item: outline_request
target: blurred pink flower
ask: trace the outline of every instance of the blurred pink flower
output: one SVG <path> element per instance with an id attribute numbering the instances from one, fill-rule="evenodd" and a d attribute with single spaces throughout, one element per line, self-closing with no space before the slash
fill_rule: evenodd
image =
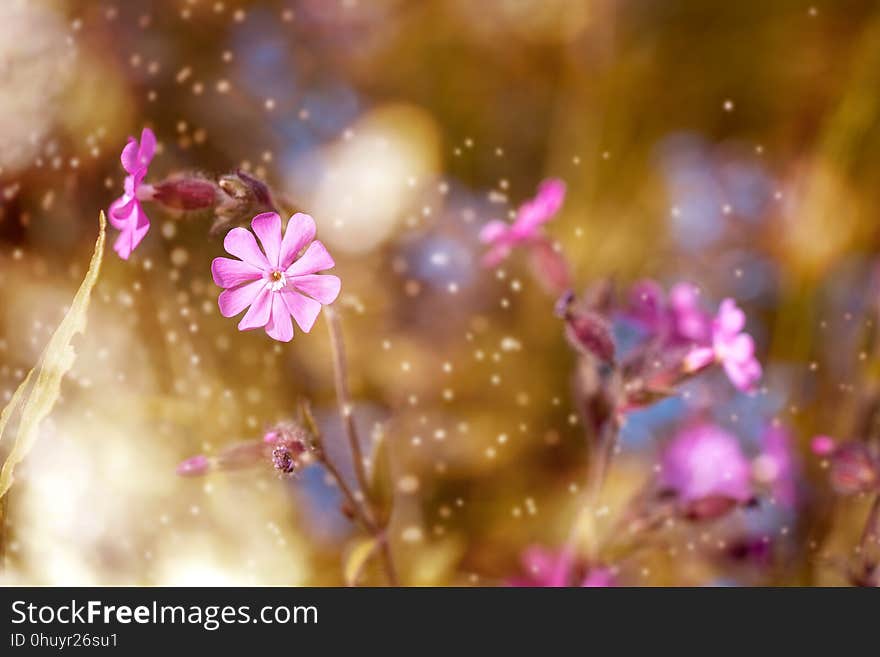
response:
<path id="1" fill-rule="evenodd" d="M 723 366 L 728 377 L 736 388 L 745 392 L 753 390 L 762 373 L 761 365 L 754 355 L 754 342 L 751 336 L 743 331 L 746 319 L 743 312 L 731 298 L 723 300 L 711 328 L 711 346 L 695 348 L 688 353 L 684 362 L 685 372 L 696 372 L 716 362 Z"/>
<path id="2" fill-rule="evenodd" d="M 675 493 L 679 501 L 683 503 L 688 514 L 704 518 L 720 515 L 736 504 L 748 502 L 752 497 L 750 465 L 742 451 L 737 438 L 714 424 L 697 424 L 683 430 L 666 446 L 661 463 L 661 485 Z"/>
<path id="3" fill-rule="evenodd" d="M 499 220 L 490 221 L 482 228 L 479 238 L 484 243 L 491 246 L 483 258 L 483 264 L 487 267 L 495 267 L 508 256 L 514 247 L 531 241 L 539 236 L 541 227 L 555 216 L 564 201 L 566 189 L 565 183 L 558 179 L 547 179 L 540 184 L 535 197 L 525 202 L 519 207 L 516 218 L 512 224 Z"/>
<path id="4" fill-rule="evenodd" d="M 249 308 L 237 327 L 242 331 L 263 328 L 269 336 L 279 341 L 288 342 L 293 338 L 292 315 L 303 332 L 310 331 L 323 305 L 331 304 L 338 296 L 341 285 L 338 276 L 317 274 L 335 266 L 334 261 L 322 243 L 314 240 L 317 226 L 311 216 L 301 213 L 291 216 L 283 236 L 279 214 L 263 213 L 253 218 L 251 226 L 262 244 L 262 251 L 251 232 L 241 226 L 231 229 L 224 240 L 225 250 L 241 260 L 220 257 L 213 260 L 212 267 L 213 282 L 226 289 L 219 296 L 218 302 L 221 313 L 226 317 L 232 317 Z"/>
<path id="5" fill-rule="evenodd" d="M 111 203 L 108 214 L 111 225 L 121 231 L 113 247 L 122 259 L 128 259 L 133 251 L 140 243 L 149 230 L 150 222 L 140 202 L 152 199 L 154 192 L 153 186 L 142 183 L 155 152 L 156 140 L 154 133 L 148 128 L 144 128 L 139 142 L 131 136 L 121 155 L 121 162 L 127 174 L 124 183 L 124 194 Z"/>
<path id="6" fill-rule="evenodd" d="M 508 582 L 511 586 L 520 587 L 566 587 L 570 586 L 591 587 L 611 587 L 615 585 L 613 572 L 609 569 L 604 567 L 597 567 L 590 569 L 581 578 L 577 573 L 578 568 L 572 555 L 564 550 L 557 553 L 540 546 L 533 546 L 526 549 L 522 556 L 522 563 L 527 573 L 521 577 L 515 578 Z"/>

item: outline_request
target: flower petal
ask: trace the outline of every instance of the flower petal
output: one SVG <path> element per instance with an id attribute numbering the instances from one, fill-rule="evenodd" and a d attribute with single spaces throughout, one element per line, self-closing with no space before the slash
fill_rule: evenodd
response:
<path id="1" fill-rule="evenodd" d="M 322 304 L 327 305 L 333 303 L 339 294 L 341 286 L 341 281 L 337 276 L 326 274 L 311 274 L 309 275 L 299 276 L 292 279 L 292 285 L 299 291 L 313 298 Z"/>
<path id="2" fill-rule="evenodd" d="M 243 283 L 255 280 L 262 278 L 262 271 L 249 263 L 224 257 L 219 257 L 212 260 L 211 270 L 213 279 L 216 285 L 225 288 L 229 288 L 237 286 Z"/>
<path id="3" fill-rule="evenodd" d="M 121 152 L 120 160 L 125 171 L 130 174 L 134 173 L 140 168 L 139 161 L 139 147 L 137 141 L 132 137 L 130 137 L 126 145 Z"/>
<path id="4" fill-rule="evenodd" d="M 134 198 L 124 195 L 113 201 L 109 207 L 108 216 L 109 222 L 115 228 L 121 230 L 128 224 L 134 209 L 132 204 L 136 202 Z"/>
<path id="5" fill-rule="evenodd" d="M 257 294 L 250 307 L 238 325 L 239 330 L 244 331 L 258 328 L 262 328 L 269 322 L 272 305 L 272 298 L 274 295 L 264 284 L 263 287 Z"/>
<path id="6" fill-rule="evenodd" d="M 263 271 L 271 269 L 268 261 L 263 253 L 259 248 L 253 234 L 245 228 L 237 227 L 229 231 L 224 240 L 224 247 L 227 252 L 256 267 Z"/>
<path id="7" fill-rule="evenodd" d="M 754 342 L 751 336 L 745 333 L 740 333 L 732 339 L 727 341 L 725 345 L 725 359 L 741 363 L 750 360 L 754 354 Z"/>
<path id="8" fill-rule="evenodd" d="M 703 347 L 693 349 L 685 356 L 683 365 L 685 372 L 692 373 L 702 369 L 712 363 L 715 359 L 715 351 L 711 348 Z"/>
<path id="9" fill-rule="evenodd" d="M 560 209 L 565 197 L 566 187 L 564 182 L 558 179 L 550 179 L 542 182 L 534 198 L 524 203 L 519 209 L 512 229 L 514 233 L 523 237 L 531 237 L 541 225 L 549 221 Z"/>
<path id="10" fill-rule="evenodd" d="M 154 133 L 150 128 L 146 127 L 142 130 L 138 155 L 141 167 L 146 167 L 150 163 L 154 156 L 156 147 L 156 138 Z"/>
<path id="11" fill-rule="evenodd" d="M 274 339 L 283 342 L 288 342 L 292 339 L 294 334 L 290 314 L 284 302 L 279 294 L 272 294 L 272 305 L 269 323 L 265 325 L 265 330 L 268 335 Z"/>
<path id="12" fill-rule="evenodd" d="M 321 304 L 317 301 L 288 288 L 285 288 L 279 292 L 289 312 L 294 318 L 299 326 L 304 332 L 308 333 L 311 329 L 321 309 Z"/>
<path id="13" fill-rule="evenodd" d="M 715 320 L 715 330 L 723 335 L 732 336 L 743 330 L 746 320 L 744 312 L 738 308 L 734 300 L 726 297 L 722 302 Z"/>
<path id="14" fill-rule="evenodd" d="M 292 264 L 299 253 L 306 245 L 314 240 L 316 232 L 316 226 L 312 217 L 304 213 L 296 213 L 288 221 L 281 246 L 279 264 L 282 269 L 286 269 Z"/>
<path id="15" fill-rule="evenodd" d="M 756 359 L 752 358 L 744 361 L 736 361 L 729 359 L 724 361 L 724 368 L 727 375 L 732 384 L 739 390 L 743 392 L 750 392 L 754 390 L 756 384 L 760 379 L 762 375 L 762 369 L 760 364 Z"/>
<path id="16" fill-rule="evenodd" d="M 279 214 L 272 212 L 267 212 L 256 215 L 251 222 L 251 226 L 258 237 L 265 253 L 269 264 L 273 267 L 277 267 L 282 238 L 281 229 L 281 220 Z"/>
<path id="17" fill-rule="evenodd" d="M 301 258 L 300 258 L 288 267 L 285 273 L 290 277 L 300 276 L 326 270 L 331 268 L 336 264 L 323 244 L 319 241 L 314 241 L 309 246 Z"/>
<path id="18" fill-rule="evenodd" d="M 247 307 L 252 304 L 261 290 L 265 289 L 265 282 L 260 280 L 250 283 L 226 290 L 219 295 L 218 303 L 221 314 L 225 317 L 232 317 L 238 314 Z"/>
<path id="19" fill-rule="evenodd" d="M 498 220 L 492 220 L 483 226 L 479 234 L 479 240 L 484 243 L 494 243 L 504 236 L 508 230 L 508 226 L 505 222 Z"/>
<path id="20" fill-rule="evenodd" d="M 132 222 L 124 228 L 114 243 L 114 250 L 123 260 L 127 260 L 143 239 L 149 230 L 149 222 L 143 223 Z"/>

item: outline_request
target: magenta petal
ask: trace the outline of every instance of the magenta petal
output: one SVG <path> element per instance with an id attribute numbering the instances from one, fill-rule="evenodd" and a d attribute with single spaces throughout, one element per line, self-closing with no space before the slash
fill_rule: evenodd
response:
<path id="1" fill-rule="evenodd" d="M 289 312 L 294 318 L 299 326 L 304 332 L 308 333 L 314 324 L 321 309 L 321 304 L 317 301 L 301 294 L 288 288 L 285 288 L 279 292 Z"/>
<path id="2" fill-rule="evenodd" d="M 138 155 L 139 147 L 137 141 L 131 136 L 123 149 L 120 158 L 123 167 L 126 172 L 130 174 L 134 173 L 140 168 Z"/>
<path id="3" fill-rule="evenodd" d="M 108 219 L 111 225 L 118 230 L 122 230 L 128 223 L 133 209 L 132 205 L 136 200 L 126 195 L 122 195 L 109 205 L 108 215 Z"/>
<path id="4" fill-rule="evenodd" d="M 535 197 L 522 205 L 519 210 L 513 226 L 513 232 L 523 237 L 528 237 L 534 234 L 541 225 L 549 221 L 559 210 L 564 200 L 566 187 L 563 181 L 556 179 L 550 179 L 541 183 Z"/>
<path id="5" fill-rule="evenodd" d="M 250 307 L 238 325 L 239 330 L 244 331 L 259 328 L 263 328 L 269 322 L 272 306 L 272 298 L 275 294 L 264 286 L 262 290 L 260 290 Z"/>
<path id="6" fill-rule="evenodd" d="M 253 219 L 251 225 L 254 231 L 259 239 L 269 263 L 272 267 L 278 267 L 279 255 L 282 240 L 281 227 L 281 220 L 279 214 L 272 212 L 267 212 L 256 215 Z"/>
<path id="7" fill-rule="evenodd" d="M 229 231 L 224 240 L 224 247 L 227 252 L 256 267 L 264 271 L 271 268 L 265 256 L 258 246 L 253 234 L 245 228 L 237 227 Z"/>
<path id="8" fill-rule="evenodd" d="M 736 361 L 728 359 L 724 363 L 724 368 L 727 375 L 734 387 L 743 392 L 750 392 L 754 390 L 756 383 L 760 380 L 762 373 L 762 369 L 760 364 L 756 359 L 752 358 L 744 361 Z"/>
<path id="9" fill-rule="evenodd" d="M 265 282 L 261 280 L 257 281 L 226 290 L 219 295 L 218 304 L 221 314 L 225 317 L 232 317 L 238 314 L 247 307 L 252 304 L 261 290 L 265 289 Z"/>
<path id="10" fill-rule="evenodd" d="M 301 258 L 296 261 L 288 267 L 285 273 L 289 277 L 295 277 L 314 273 L 332 268 L 336 264 L 323 244 L 319 241 L 314 241 L 309 246 Z"/>
<path id="11" fill-rule="evenodd" d="M 326 274 L 311 274 L 293 278 L 291 282 L 294 287 L 299 291 L 313 298 L 322 304 L 327 305 L 333 303 L 339 294 L 341 286 L 341 281 L 337 276 Z"/>
<path id="12" fill-rule="evenodd" d="M 156 138 L 154 132 L 149 128 L 145 127 L 142 131 L 138 154 L 141 166 L 145 167 L 150 163 L 154 156 L 156 147 Z"/>
<path id="13" fill-rule="evenodd" d="M 751 336 L 745 333 L 740 333 L 726 343 L 725 358 L 731 360 L 738 362 L 743 362 L 751 359 L 754 353 L 754 342 Z"/>
<path id="14" fill-rule="evenodd" d="M 491 243 L 495 242 L 505 235 L 508 229 L 508 225 L 504 222 L 499 220 L 492 220 L 483 226 L 479 234 L 479 240 L 484 243 Z"/>
<path id="15" fill-rule="evenodd" d="M 310 215 L 302 213 L 296 213 L 289 219 L 281 245 L 279 262 L 282 269 L 286 269 L 292 264 L 299 253 L 306 245 L 314 240 L 316 232 L 316 224 Z"/>
<path id="16" fill-rule="evenodd" d="M 215 284 L 224 288 L 230 288 L 251 281 L 262 278 L 262 271 L 247 262 L 222 257 L 218 257 L 212 261 L 211 270 Z"/>
<path id="17" fill-rule="evenodd" d="M 290 314 L 284 302 L 279 294 L 272 294 L 272 304 L 269 322 L 265 325 L 265 330 L 268 335 L 274 339 L 283 342 L 288 342 L 292 339 L 294 334 Z"/>
<path id="18" fill-rule="evenodd" d="M 686 372 L 694 372 L 704 368 L 711 364 L 715 359 L 715 354 L 713 349 L 706 347 L 692 349 L 685 357 L 684 360 L 684 368 Z"/>
<path id="19" fill-rule="evenodd" d="M 146 235 L 149 229 L 149 223 L 139 225 L 133 223 L 124 228 L 114 243 L 114 250 L 123 260 L 127 260 Z"/>
<path id="20" fill-rule="evenodd" d="M 740 310 L 732 299 L 728 298 L 722 301 L 717 315 L 715 321 L 717 331 L 724 335 L 730 336 L 735 335 L 743 330 L 746 321 L 745 314 Z"/>

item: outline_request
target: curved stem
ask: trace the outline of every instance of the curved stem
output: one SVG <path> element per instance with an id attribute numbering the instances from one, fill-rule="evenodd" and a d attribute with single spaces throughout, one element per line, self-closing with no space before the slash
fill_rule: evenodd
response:
<path id="1" fill-rule="evenodd" d="M 360 510 L 370 531 L 380 546 L 380 553 L 390 586 L 398 586 L 399 582 L 387 533 L 387 526 L 380 526 L 376 519 L 380 516 L 372 506 L 369 494 L 370 489 L 361 446 L 354 420 L 353 410 L 347 376 L 347 363 L 344 342 L 338 314 L 332 306 L 325 306 L 324 311 L 329 331 L 334 371 L 334 379 L 340 416 L 350 450 L 355 474 L 364 504 L 354 506 Z M 341 484 L 346 486 L 338 472 L 331 471 Z M 351 498 L 356 502 L 355 496 L 351 493 Z"/>

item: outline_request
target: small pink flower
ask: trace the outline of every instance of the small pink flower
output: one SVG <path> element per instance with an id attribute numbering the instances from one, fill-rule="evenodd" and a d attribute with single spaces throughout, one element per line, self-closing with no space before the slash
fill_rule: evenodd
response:
<path id="1" fill-rule="evenodd" d="M 149 230 L 150 222 L 140 202 L 152 199 L 154 191 L 152 186 L 142 183 L 155 152 L 156 140 L 154 133 L 148 128 L 144 128 L 139 142 L 131 136 L 122 152 L 120 160 L 127 175 L 124 184 L 124 194 L 111 204 L 108 212 L 110 224 L 121 232 L 114 244 L 114 249 L 122 259 L 128 259 L 133 251 L 137 247 Z"/>
<path id="2" fill-rule="evenodd" d="M 716 362 L 723 366 L 728 377 L 736 388 L 745 392 L 753 390 L 762 373 L 761 365 L 754 355 L 754 342 L 751 336 L 743 331 L 746 319 L 742 310 L 738 308 L 732 299 L 724 299 L 711 326 L 711 347 L 696 347 L 685 356 L 684 367 L 686 372 L 696 372 Z"/>
<path id="3" fill-rule="evenodd" d="M 238 326 L 241 331 L 264 328 L 269 337 L 288 343 L 293 337 L 292 315 L 303 332 L 310 331 L 323 305 L 331 304 L 338 296 L 341 285 L 338 276 L 317 274 L 335 266 L 334 261 L 322 243 L 314 240 L 317 226 L 311 216 L 301 213 L 291 216 L 283 236 L 279 214 L 269 212 L 256 215 L 251 225 L 262 246 L 262 251 L 251 232 L 239 226 L 230 230 L 224 241 L 225 250 L 241 260 L 220 257 L 213 260 L 212 269 L 214 283 L 226 289 L 219 295 L 218 304 L 223 317 L 232 317 L 248 309 Z"/>
<path id="4" fill-rule="evenodd" d="M 715 499 L 743 503 L 751 499 L 751 471 L 749 463 L 742 451 L 736 437 L 713 424 L 698 424 L 682 431 L 667 446 L 664 452 L 661 465 L 661 485 L 675 492 L 679 500 L 687 506 L 699 507 L 703 501 Z"/>
<path id="5" fill-rule="evenodd" d="M 535 197 L 522 204 L 518 210 L 516 218 L 512 224 L 497 220 L 490 221 L 482 228 L 479 238 L 484 243 L 490 245 L 489 251 L 484 255 L 483 264 L 487 267 L 495 267 L 508 256 L 514 247 L 531 241 L 539 236 L 541 227 L 555 216 L 564 201 L 566 189 L 565 183 L 558 179 L 547 179 L 540 184 Z"/>

